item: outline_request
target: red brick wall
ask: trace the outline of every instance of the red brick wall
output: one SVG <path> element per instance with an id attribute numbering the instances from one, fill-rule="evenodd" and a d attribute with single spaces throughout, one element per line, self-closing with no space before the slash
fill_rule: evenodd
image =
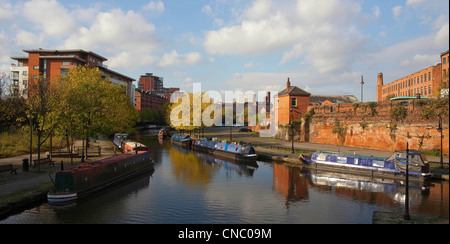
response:
<path id="1" fill-rule="evenodd" d="M 440 149 L 440 134 L 437 130 L 438 124 L 438 119 L 425 120 L 420 117 L 421 109 L 417 101 L 410 101 L 408 106 L 406 106 L 408 115 L 404 121 L 400 122 L 392 120 L 390 112 L 399 102 L 387 102 L 377 103 L 376 114 L 372 115 L 370 107 L 366 109 L 367 103 L 359 104 L 355 111 L 355 105 L 349 105 L 321 106 L 315 107 L 315 115 L 310 119 L 308 136 L 310 142 L 365 148 L 393 151 L 404 149 L 406 148 L 406 142 L 409 142 L 410 148 L 427 151 L 435 149 Z M 449 119 L 448 116 L 443 119 L 443 151 L 449 154 Z M 337 122 L 340 127 L 345 129 L 345 134 L 340 136 L 334 131 L 337 126 Z M 306 129 L 302 127 L 302 132 Z"/>
<path id="2" fill-rule="evenodd" d="M 280 125 L 285 125 L 289 124 L 289 121 L 296 121 L 300 119 L 301 119 L 302 115 L 306 113 L 308 109 L 309 103 L 309 96 L 294 96 L 284 95 L 286 96 L 282 96 L 278 97 L 279 101 L 278 108 L 278 121 Z M 297 106 L 293 107 L 291 105 L 291 99 L 296 97 L 297 101 Z M 292 107 L 293 111 L 291 112 L 290 110 Z"/>

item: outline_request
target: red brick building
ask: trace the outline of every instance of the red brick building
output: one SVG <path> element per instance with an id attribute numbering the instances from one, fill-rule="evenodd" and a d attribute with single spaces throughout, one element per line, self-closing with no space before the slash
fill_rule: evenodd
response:
<path id="1" fill-rule="evenodd" d="M 26 97 L 33 92 L 33 86 L 28 84 L 38 79 L 41 74 L 46 81 L 55 82 L 62 76 L 66 76 L 70 69 L 82 65 L 82 66 L 86 65 L 91 68 L 98 68 L 112 83 L 125 86 L 127 94 L 130 98 L 130 101 L 134 101 L 134 91 L 135 87 L 132 83 L 134 79 L 109 69 L 102 63 L 108 60 L 104 57 L 93 52 L 79 49 L 77 50 L 54 50 L 34 49 L 30 50 L 22 50 L 28 54 L 28 56 L 12 57 L 10 58 L 17 61 L 17 65 L 12 65 L 11 70 L 12 76 L 17 78 L 19 84 L 18 89 L 16 94 Z"/>
<path id="2" fill-rule="evenodd" d="M 165 97 L 169 100 L 170 100 L 171 94 L 176 91 L 178 91 L 181 89 L 177 88 L 165 88 L 164 85 L 163 79 L 162 77 L 154 76 L 153 73 L 146 73 L 145 75 L 141 75 L 139 79 L 138 86 L 139 89 L 145 91 L 149 91 L 160 94 L 161 95 Z"/>
<path id="3" fill-rule="evenodd" d="M 158 93 L 150 91 L 146 91 L 139 89 L 135 89 L 135 109 L 139 111 L 146 109 L 151 109 L 160 111 L 162 106 L 169 100 L 165 97 Z"/>
<path id="4" fill-rule="evenodd" d="M 278 98 L 278 121 L 280 125 L 285 125 L 290 123 L 290 121 L 295 121 L 301 119 L 302 115 L 306 113 L 310 102 L 310 98 L 311 94 L 295 86 L 291 86 L 290 78 L 288 78 L 286 89 L 278 93 L 277 100 Z"/>
<path id="5" fill-rule="evenodd" d="M 441 53 L 441 63 L 429 67 L 394 81 L 388 84 L 384 85 L 383 73 L 379 73 L 377 79 L 377 102 L 385 101 L 390 98 L 397 97 L 409 97 L 418 95 L 428 97 L 440 97 L 441 89 L 447 88 L 447 95 L 448 93 L 448 78 L 449 66 L 448 62 L 449 56 L 449 51 Z"/>

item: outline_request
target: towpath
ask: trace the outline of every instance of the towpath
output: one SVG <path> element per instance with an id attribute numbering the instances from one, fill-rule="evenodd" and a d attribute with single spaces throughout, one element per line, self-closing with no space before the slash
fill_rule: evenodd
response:
<path id="1" fill-rule="evenodd" d="M 42 202 L 46 197 L 47 192 L 53 188 L 52 177 L 54 178 L 54 173 L 61 168 L 61 160 L 65 167 L 70 167 L 71 163 L 70 158 L 52 158 L 55 162 L 55 166 L 51 166 L 47 164 L 40 165 L 40 170 L 37 168 L 33 168 L 32 164 L 29 165 L 29 172 L 23 172 L 22 163 L 23 165 L 23 159 L 29 159 L 29 154 L 12 157 L 0 159 L 0 165 L 11 164 L 17 169 L 17 174 L 11 174 L 7 172 L 0 172 L 0 219 L 9 215 L 12 213 L 20 211 L 36 203 Z M 87 160 L 91 161 L 112 156 L 114 155 L 114 144 L 108 139 L 103 139 L 90 142 L 92 147 L 101 147 L 101 156 L 92 157 Z M 75 147 L 81 147 L 81 141 L 75 141 Z M 80 163 L 80 158 L 74 158 L 74 164 Z M 41 158 L 46 157 L 47 153 L 42 153 Z M 37 154 L 33 154 L 33 159 L 37 159 Z"/>

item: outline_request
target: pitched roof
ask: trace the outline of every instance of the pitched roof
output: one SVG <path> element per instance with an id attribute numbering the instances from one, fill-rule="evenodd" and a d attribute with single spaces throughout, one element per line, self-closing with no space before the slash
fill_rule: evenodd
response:
<path id="1" fill-rule="evenodd" d="M 295 96 L 310 96 L 311 94 L 302 89 L 295 86 L 290 86 L 290 87 L 278 93 L 278 96 L 288 95 Z"/>
<path id="2" fill-rule="evenodd" d="M 316 103 L 321 104 L 326 101 L 328 100 L 329 101 L 336 104 L 348 104 L 359 103 L 359 100 L 353 95 L 314 95 L 310 97 L 310 103 Z"/>

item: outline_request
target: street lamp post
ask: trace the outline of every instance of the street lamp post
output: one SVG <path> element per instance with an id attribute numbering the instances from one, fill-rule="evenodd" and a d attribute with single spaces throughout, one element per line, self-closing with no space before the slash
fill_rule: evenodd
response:
<path id="1" fill-rule="evenodd" d="M 442 122 L 442 118 L 440 114 L 439 117 L 439 122 L 438 127 L 437 129 L 439 133 L 440 131 L 440 168 L 443 169 L 443 152 L 442 148 L 443 140 L 443 133 Z"/>
<path id="2" fill-rule="evenodd" d="M 360 82 L 361 86 L 361 103 L 363 103 L 363 85 L 365 84 L 363 80 L 363 76 L 361 76 L 361 84 Z"/>
<path id="3" fill-rule="evenodd" d="M 294 135 L 293 126 L 291 121 L 291 117 L 293 110 L 294 109 L 290 108 L 289 121 L 290 126 L 291 130 L 291 139 L 292 147 L 291 145 L 292 153 L 293 155 L 294 153 Z"/>

